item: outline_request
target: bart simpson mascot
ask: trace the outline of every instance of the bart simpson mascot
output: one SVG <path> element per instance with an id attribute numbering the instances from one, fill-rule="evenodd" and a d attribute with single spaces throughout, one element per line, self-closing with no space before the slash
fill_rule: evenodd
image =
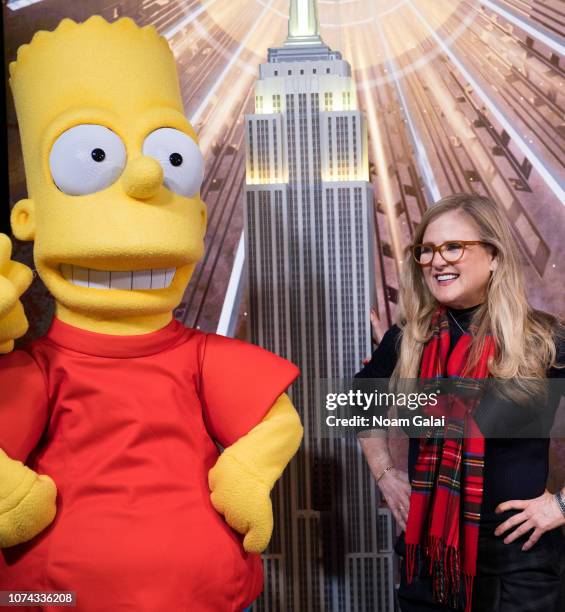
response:
<path id="1" fill-rule="evenodd" d="M 0 450 L 0 590 L 75 591 L 80 611 L 238 611 L 250 604 L 263 587 L 259 553 L 267 546 L 272 530 L 270 490 L 299 445 L 303 433 L 300 421 L 284 391 L 299 373 L 294 365 L 253 345 L 183 327 L 171 316 L 203 251 L 206 214 L 199 192 L 204 166 L 193 129 L 184 116 L 173 56 L 165 40 L 151 27 L 139 28 L 128 18 L 111 24 L 97 16 L 80 25 L 65 19 L 54 32 L 41 32 L 20 49 L 10 71 L 22 142 L 29 198 L 16 203 L 11 219 L 15 237 L 34 241 L 35 268 L 56 300 L 56 316 L 47 335 L 20 351 L 12 351 L 14 339 L 24 334 L 28 325 L 19 298 L 31 282 L 31 270 L 11 260 L 10 239 L 0 237 Z"/>

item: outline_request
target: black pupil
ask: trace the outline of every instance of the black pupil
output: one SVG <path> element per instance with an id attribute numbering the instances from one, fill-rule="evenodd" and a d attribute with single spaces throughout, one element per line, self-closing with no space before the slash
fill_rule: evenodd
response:
<path id="1" fill-rule="evenodd" d="M 106 155 L 104 150 L 100 148 L 96 148 L 92 150 L 91 155 L 92 159 L 97 162 L 101 162 L 105 159 Z"/>
<path id="2" fill-rule="evenodd" d="M 176 167 L 181 165 L 183 163 L 183 159 L 182 155 L 176 152 L 174 152 L 169 156 L 169 160 L 172 165 Z"/>

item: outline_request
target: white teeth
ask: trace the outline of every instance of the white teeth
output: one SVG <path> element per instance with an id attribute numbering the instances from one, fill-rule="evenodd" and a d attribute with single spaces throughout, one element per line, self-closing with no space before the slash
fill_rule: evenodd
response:
<path id="1" fill-rule="evenodd" d="M 120 271 L 118 272 L 112 271 L 114 272 L 110 272 L 110 288 L 115 289 L 131 290 L 132 286 L 132 280 L 133 272 L 124 272 Z"/>
<path id="2" fill-rule="evenodd" d="M 133 280 L 132 289 L 151 289 L 151 284 L 152 270 L 141 270 L 139 271 L 133 271 Z"/>
<path id="3" fill-rule="evenodd" d="M 173 268 L 166 269 L 166 271 L 164 285 L 167 288 L 170 284 L 174 275 L 175 270 L 174 268 Z"/>
<path id="4" fill-rule="evenodd" d="M 152 288 L 164 288 L 166 279 L 166 269 L 152 270 Z"/>
<path id="5" fill-rule="evenodd" d="M 69 264 L 62 264 L 61 269 L 63 277 L 74 285 L 91 288 L 102 289 L 138 290 L 147 289 L 162 289 L 170 286 L 177 268 L 154 269 L 112 272 L 85 268 Z"/>
<path id="6" fill-rule="evenodd" d="M 438 281 L 450 280 L 453 279 L 458 278 L 459 275 L 457 274 L 443 274 L 441 275 L 437 275 L 436 277 Z"/>
<path id="7" fill-rule="evenodd" d="M 73 265 L 73 281 L 72 279 L 73 284 L 80 286 L 86 287 L 90 286 L 88 284 L 89 270 L 85 268 L 80 268 Z"/>
<path id="8" fill-rule="evenodd" d="M 89 281 L 88 286 L 92 288 L 108 288 L 110 285 L 110 272 L 91 269 L 89 273 Z"/>

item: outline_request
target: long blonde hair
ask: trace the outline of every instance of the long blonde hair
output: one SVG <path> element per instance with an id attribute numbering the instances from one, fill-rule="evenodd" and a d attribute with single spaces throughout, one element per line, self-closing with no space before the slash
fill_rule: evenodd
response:
<path id="1" fill-rule="evenodd" d="M 497 265 L 490 278 L 486 300 L 473 316 L 473 322 L 478 329 L 470 348 L 467 369 L 471 369 L 481 354 L 486 334 L 493 334 L 497 353 L 489 366 L 490 375 L 499 379 L 522 378 L 539 379 L 545 377 L 547 369 L 556 364 L 556 351 L 555 336 L 562 334 L 562 326 L 556 318 L 548 314 L 533 310 L 528 303 L 519 252 L 507 221 L 499 207 L 488 198 L 474 194 L 457 194 L 442 199 L 425 211 L 415 233 L 414 243 L 421 243 L 426 229 L 432 220 L 449 211 L 460 211 L 470 217 L 478 226 L 480 239 L 491 245 L 497 258 Z M 402 329 L 399 358 L 392 376 L 392 385 L 396 386 L 401 379 L 413 379 L 418 377 L 423 348 L 431 335 L 430 326 L 432 315 L 439 305 L 428 289 L 419 265 L 408 251 L 405 259 L 401 276 L 398 324 Z"/>

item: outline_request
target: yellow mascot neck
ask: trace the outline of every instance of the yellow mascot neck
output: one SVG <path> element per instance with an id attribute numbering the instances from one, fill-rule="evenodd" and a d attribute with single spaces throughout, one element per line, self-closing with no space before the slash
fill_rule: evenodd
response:
<path id="1" fill-rule="evenodd" d="M 57 302 L 55 312 L 58 319 L 68 324 L 78 328 L 97 333 L 123 336 L 144 334 L 159 330 L 166 326 L 172 319 L 172 313 L 170 312 L 148 315 L 135 316 L 112 319 L 104 319 L 78 313 L 70 310 L 63 305 Z"/>

